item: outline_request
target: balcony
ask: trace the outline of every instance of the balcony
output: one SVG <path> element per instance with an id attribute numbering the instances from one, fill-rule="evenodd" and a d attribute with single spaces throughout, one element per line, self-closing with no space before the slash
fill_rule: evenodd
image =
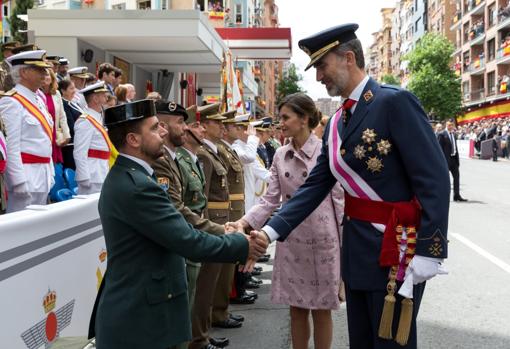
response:
<path id="1" fill-rule="evenodd" d="M 475 75 L 481 75 L 484 73 L 485 69 L 485 59 L 483 58 L 477 58 L 475 61 L 470 64 L 467 68 L 467 72 L 469 72 L 472 76 Z"/>
<path id="2" fill-rule="evenodd" d="M 462 12 L 460 11 L 458 11 L 454 16 L 452 19 L 452 23 L 450 29 L 452 31 L 456 30 L 460 25 L 462 21 Z"/>
<path id="3" fill-rule="evenodd" d="M 503 29 L 510 28 L 510 7 L 509 7 L 498 14 L 498 22 L 497 29 L 498 31 Z"/>
<path id="4" fill-rule="evenodd" d="M 479 0 L 471 0 L 467 2 L 467 7 L 468 15 L 480 15 L 484 13 L 485 5 L 485 1 Z"/>
<path id="5" fill-rule="evenodd" d="M 470 46 L 482 45 L 484 44 L 485 34 L 483 30 L 483 29 L 479 31 L 478 32 L 474 30 L 470 31 L 468 37 L 470 41 L 469 42 Z"/>
<path id="6" fill-rule="evenodd" d="M 498 49 L 496 55 L 496 62 L 498 65 L 509 64 L 510 64 L 510 45 L 506 46 L 506 47 Z"/>
<path id="7" fill-rule="evenodd" d="M 481 89 L 473 91 L 465 93 L 464 94 L 464 102 L 467 104 L 474 104 L 484 102 L 485 96 L 485 89 Z"/>

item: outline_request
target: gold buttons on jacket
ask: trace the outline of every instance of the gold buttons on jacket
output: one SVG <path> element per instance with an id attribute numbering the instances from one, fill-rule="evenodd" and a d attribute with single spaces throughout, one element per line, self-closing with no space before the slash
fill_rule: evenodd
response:
<path id="1" fill-rule="evenodd" d="M 340 151 L 341 155 L 344 156 L 346 152 L 346 151 L 343 147 Z"/>

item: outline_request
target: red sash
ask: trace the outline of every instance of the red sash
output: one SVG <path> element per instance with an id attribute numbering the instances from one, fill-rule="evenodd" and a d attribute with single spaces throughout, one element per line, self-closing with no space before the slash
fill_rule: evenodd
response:
<path id="1" fill-rule="evenodd" d="M 37 119 L 43 128 L 43 129 L 49 138 L 52 143 L 53 141 L 53 135 L 52 128 L 43 113 L 33 104 L 26 98 L 18 93 L 11 96 L 23 105 L 23 107 L 33 116 Z"/>
<path id="2" fill-rule="evenodd" d="M 345 215 L 358 220 L 386 225 L 379 259 L 379 263 L 382 267 L 399 265 L 399 246 L 397 243 L 397 231 L 399 226 L 415 228 L 417 230 L 420 223 L 421 215 L 421 208 L 416 198 L 409 202 L 388 202 L 357 198 L 352 196 L 345 192 Z"/>
<path id="3" fill-rule="evenodd" d="M 110 151 L 105 151 L 93 149 L 89 149 L 88 153 L 88 157 L 90 158 L 94 158 L 106 160 L 109 160 L 110 156 Z"/>
<path id="4" fill-rule="evenodd" d="M 27 153 L 21 152 L 21 155 L 22 163 L 27 164 L 45 164 L 50 163 L 51 159 L 52 158 L 47 157 L 43 157 Z"/>
<path id="5" fill-rule="evenodd" d="M 5 172 L 6 168 L 6 164 L 7 164 L 6 160 L 0 160 L 0 174 L 3 174 Z"/>
<path id="6" fill-rule="evenodd" d="M 88 156 L 90 157 L 108 160 L 109 159 L 111 155 L 112 149 L 115 149 L 112 143 L 111 142 L 106 130 L 105 129 L 96 119 L 89 115 L 87 115 L 86 118 L 101 134 L 107 144 L 109 150 L 107 151 L 93 150 L 94 149 L 89 150 Z M 105 159 L 104 154 L 99 154 L 98 152 L 104 153 L 108 153 L 108 155 Z M 92 150 L 93 156 L 90 155 Z"/>

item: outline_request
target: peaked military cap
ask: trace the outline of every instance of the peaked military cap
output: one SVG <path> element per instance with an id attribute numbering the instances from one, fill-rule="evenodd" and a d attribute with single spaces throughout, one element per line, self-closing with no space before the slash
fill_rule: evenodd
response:
<path id="1" fill-rule="evenodd" d="M 235 116 L 234 121 L 237 124 L 235 125 L 248 126 L 250 123 L 250 115 L 248 112 L 247 114 L 243 114 Z"/>
<path id="2" fill-rule="evenodd" d="M 298 44 L 301 49 L 310 56 L 310 61 L 305 70 L 307 70 L 321 58 L 332 49 L 342 44 L 357 38 L 354 32 L 359 28 L 358 24 L 350 23 L 333 27 L 325 30 L 299 41 Z"/>
<path id="3" fill-rule="evenodd" d="M 34 44 L 25 44 L 27 45 L 17 46 L 15 47 L 11 50 L 13 54 L 17 54 L 22 52 L 33 51 L 37 51 L 40 49 Z"/>
<path id="4" fill-rule="evenodd" d="M 60 64 L 60 61 L 61 57 L 59 56 L 48 56 L 47 55 L 46 60 L 54 64 Z"/>
<path id="5" fill-rule="evenodd" d="M 98 93 L 109 92 L 105 85 L 104 81 L 99 81 L 84 88 L 79 91 L 81 93 L 85 96 L 87 96 L 94 93 Z"/>
<path id="6" fill-rule="evenodd" d="M 62 56 L 59 60 L 59 64 L 62 65 L 69 65 L 69 60 L 67 58 L 63 57 Z"/>
<path id="7" fill-rule="evenodd" d="M 153 100 L 148 99 L 144 99 L 111 107 L 104 110 L 104 114 L 105 126 L 109 127 L 116 126 L 129 122 L 138 121 L 148 117 L 156 116 L 156 110 L 155 105 Z"/>
<path id="8" fill-rule="evenodd" d="M 258 124 L 255 128 L 260 131 L 269 131 L 272 124 L 272 118 L 270 117 L 265 117 L 261 119 Z"/>
<path id="9" fill-rule="evenodd" d="M 195 105 L 193 105 L 186 108 L 187 115 L 188 113 L 188 117 L 189 118 L 185 119 L 187 124 L 192 124 L 198 121 L 200 121 L 198 116 L 197 115 L 197 106 Z"/>
<path id="10" fill-rule="evenodd" d="M 157 100 L 159 101 L 155 101 L 155 105 L 157 114 L 183 116 L 185 121 L 188 119 L 188 114 L 185 108 L 183 107 L 179 104 L 165 100 Z"/>
<path id="11" fill-rule="evenodd" d="M 222 113 L 222 117 L 223 116 L 227 119 L 221 121 L 224 123 L 235 123 L 235 115 L 237 112 L 236 110 L 232 110 L 230 111 L 229 111 Z"/>
<path id="12" fill-rule="evenodd" d="M 26 65 L 35 66 L 43 68 L 50 68 L 51 64 L 46 61 L 46 50 L 38 50 L 36 51 L 28 51 L 19 53 L 11 56 L 6 59 L 8 63 L 12 66 L 22 65 Z"/>
<path id="13" fill-rule="evenodd" d="M 2 44 L 2 51 L 9 50 L 11 50 L 19 46 L 20 46 L 20 42 L 16 41 L 10 41 Z"/>
<path id="14" fill-rule="evenodd" d="M 226 117 L 222 116 L 219 111 L 220 109 L 221 104 L 219 103 L 214 103 L 198 107 L 198 112 L 200 113 L 200 117 L 205 120 L 216 120 L 220 121 L 226 119 Z"/>
<path id="15" fill-rule="evenodd" d="M 69 69 L 68 71 L 68 75 L 71 77 L 75 77 L 85 79 L 89 78 L 88 77 L 88 68 L 84 66 L 80 66 L 82 67 L 77 67 Z"/>

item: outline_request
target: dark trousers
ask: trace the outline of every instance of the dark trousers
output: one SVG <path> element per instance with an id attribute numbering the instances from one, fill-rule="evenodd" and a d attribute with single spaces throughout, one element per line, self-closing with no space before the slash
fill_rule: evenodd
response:
<path id="1" fill-rule="evenodd" d="M 455 159 L 451 159 L 449 163 L 449 170 L 451 173 L 453 177 L 453 187 L 454 197 L 456 197 L 460 196 L 460 187 L 459 170 L 459 166 Z"/>
<path id="2" fill-rule="evenodd" d="M 350 288 L 348 284 L 345 284 L 346 300 L 348 320 L 349 343 L 351 349 L 413 349 L 417 348 L 416 324 L 416 319 L 424 290 L 425 283 L 414 286 L 413 293 L 413 317 L 409 339 L 407 346 L 402 346 L 393 340 L 387 340 L 378 337 L 378 332 L 380 320 L 383 308 L 386 291 L 374 291 L 354 290 Z M 402 297 L 397 294 L 393 322 L 393 337 L 395 337 L 397 332 L 401 306 Z"/>

